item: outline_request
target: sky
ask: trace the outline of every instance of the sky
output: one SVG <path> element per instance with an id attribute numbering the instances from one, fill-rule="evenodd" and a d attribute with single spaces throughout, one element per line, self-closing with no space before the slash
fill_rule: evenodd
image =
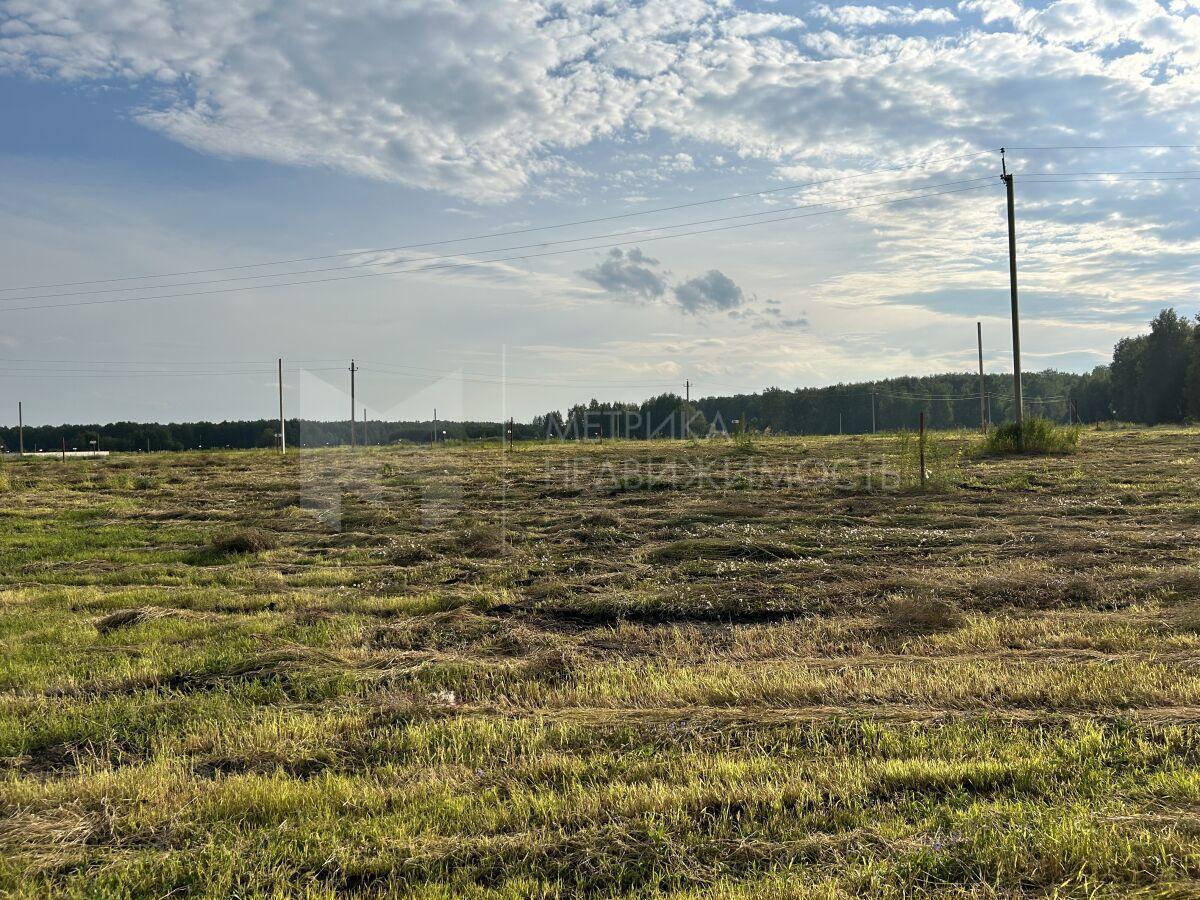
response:
<path id="1" fill-rule="evenodd" d="M 276 359 L 282 357 L 288 417 L 348 418 L 350 358 L 358 360 L 356 406 L 374 419 L 529 417 L 591 398 L 633 400 L 690 386 L 692 397 L 976 368 L 976 322 L 982 322 L 987 370 L 1012 371 L 1002 146 L 1014 175 L 1024 368 L 1089 371 L 1166 305 L 1192 316 L 1200 306 L 1200 13 L 1196 0 L 970 0 L 925 6 L 749 0 L 341 0 L 0 0 L 0 422 L 14 422 L 20 400 L 28 423 L 267 418 L 278 412 Z"/>

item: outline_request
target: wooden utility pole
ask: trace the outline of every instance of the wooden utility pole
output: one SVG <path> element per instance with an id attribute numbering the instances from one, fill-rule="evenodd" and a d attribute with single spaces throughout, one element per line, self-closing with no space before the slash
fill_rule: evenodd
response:
<path id="1" fill-rule="evenodd" d="M 356 423 L 355 379 L 355 375 L 357 368 L 352 358 L 349 370 L 350 374 L 350 390 L 351 408 L 350 431 L 350 446 L 354 447 L 356 443 L 355 427 Z"/>
<path id="2" fill-rule="evenodd" d="M 690 436 L 690 380 L 685 380 L 685 396 L 684 415 L 685 417 L 683 435 L 685 438 Z"/>
<path id="3" fill-rule="evenodd" d="M 1013 341 L 1015 421 L 1017 425 L 1017 442 L 1018 450 L 1023 450 L 1023 410 L 1018 297 L 1013 173 L 1008 172 L 1002 147 L 1002 178 L 1006 186 L 1011 306 Z"/>
<path id="4" fill-rule="evenodd" d="M 286 454 L 286 441 L 283 390 L 283 381 L 282 358 L 278 358 L 278 384 L 279 406 L 279 444 L 281 456 Z"/>
<path id="5" fill-rule="evenodd" d="M 925 414 L 923 410 L 919 415 L 919 451 L 920 485 L 923 490 L 926 485 L 926 465 L 925 460 L 926 452 L 925 421 Z"/>
<path id="6" fill-rule="evenodd" d="M 977 322 L 978 359 L 979 369 L 980 408 L 981 420 L 981 430 L 986 435 L 988 429 L 988 425 L 985 404 L 985 383 L 982 342 L 982 329 L 981 322 Z"/>
<path id="7" fill-rule="evenodd" d="M 18 402 L 19 426 L 19 455 L 24 456 L 23 424 L 23 405 L 21 401 Z"/>

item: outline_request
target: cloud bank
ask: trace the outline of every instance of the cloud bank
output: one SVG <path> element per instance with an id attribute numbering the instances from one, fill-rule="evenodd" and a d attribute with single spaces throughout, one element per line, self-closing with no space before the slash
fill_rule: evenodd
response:
<path id="1" fill-rule="evenodd" d="M 966 0 L 957 7 L 818 5 L 789 13 L 748 11 L 730 0 L 409 0 L 405 2 L 286 0 L 4 0 L 0 4 L 0 71 L 25 76 L 138 87 L 145 99 L 133 113 L 141 123 L 202 152 L 298 165 L 318 165 L 485 202 L 515 197 L 543 180 L 576 176 L 569 153 L 595 141 L 659 131 L 679 141 L 717 145 L 743 158 L 828 168 L 1013 142 L 1060 142 L 1064 135 L 1137 134 L 1142 142 L 1180 143 L 1200 125 L 1200 11 L 1193 0 L 1058 0 L 1038 9 L 1009 0 Z"/>

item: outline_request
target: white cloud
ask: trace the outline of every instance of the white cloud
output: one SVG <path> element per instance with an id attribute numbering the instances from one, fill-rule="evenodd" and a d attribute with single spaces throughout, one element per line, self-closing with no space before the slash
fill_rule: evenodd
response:
<path id="1" fill-rule="evenodd" d="M 573 176 L 562 155 L 599 139 L 659 129 L 681 141 L 707 141 L 751 158 L 861 165 L 863 160 L 945 148 L 994 144 L 1005 135 L 1145 130 L 1147 115 L 1193 130 L 1198 122 L 1200 17 L 1190 5 L 1161 6 L 1153 0 L 1060 0 L 1033 14 L 1010 0 L 970 0 L 958 7 L 992 24 L 1011 20 L 1013 31 L 984 33 L 960 24 L 946 7 L 822 5 L 812 11 L 832 28 L 807 32 L 795 17 L 742 11 L 727 0 L 613 0 L 600 4 L 576 0 L 409 0 L 396 4 L 351 0 L 336 5 L 307 0 L 1 0 L 0 71 L 70 80 L 137 84 L 147 92 L 137 119 L 190 146 L 214 154 L 322 166 L 485 201 L 510 198 L 544 181 L 559 184 Z M 1138 57 L 1105 58 L 1098 50 L 1121 40 L 1137 44 Z M 937 39 L 887 32 L 916 24 L 946 29 Z"/>
<path id="2" fill-rule="evenodd" d="M 925 23 L 948 24 L 957 20 L 953 12 L 943 7 L 932 7 L 892 6 L 882 7 L 871 5 L 844 5 L 838 6 L 820 5 L 813 8 L 813 14 L 819 18 L 845 26 L 855 27 L 860 26 L 871 27 L 887 25 L 912 25 Z"/>

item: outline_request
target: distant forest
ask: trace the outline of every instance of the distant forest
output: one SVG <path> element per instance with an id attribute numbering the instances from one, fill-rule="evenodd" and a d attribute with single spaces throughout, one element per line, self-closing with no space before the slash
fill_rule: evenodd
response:
<path id="1" fill-rule="evenodd" d="M 514 439 L 609 437 L 676 437 L 743 430 L 789 434 L 865 433 L 914 427 L 922 410 L 930 428 L 979 427 L 980 419 L 978 374 L 952 373 L 791 390 L 771 388 L 759 393 L 704 398 L 689 402 L 674 394 L 664 394 L 638 404 L 591 402 L 574 406 L 564 414 L 557 410 L 514 427 Z M 1073 402 L 1082 423 L 1116 420 L 1149 425 L 1200 420 L 1200 324 L 1166 308 L 1152 321 L 1149 333 L 1118 342 L 1111 364 L 1082 375 L 1049 370 L 1024 374 L 1023 389 L 1027 413 L 1067 422 Z M 129 451 L 273 447 L 278 425 L 273 419 L 248 421 L 157 424 L 122 422 L 100 425 L 37 426 L 25 428 L 25 450 L 90 449 L 93 440 L 104 450 Z M 365 444 L 428 443 L 434 439 L 458 441 L 499 440 L 503 429 L 498 422 L 367 422 Z M 349 422 L 287 420 L 288 446 L 316 447 L 349 443 Z M 1012 419 L 1012 376 L 1006 373 L 985 376 L 985 407 L 993 424 Z M 18 428 L 0 428 L 0 443 L 9 453 L 18 450 Z"/>

